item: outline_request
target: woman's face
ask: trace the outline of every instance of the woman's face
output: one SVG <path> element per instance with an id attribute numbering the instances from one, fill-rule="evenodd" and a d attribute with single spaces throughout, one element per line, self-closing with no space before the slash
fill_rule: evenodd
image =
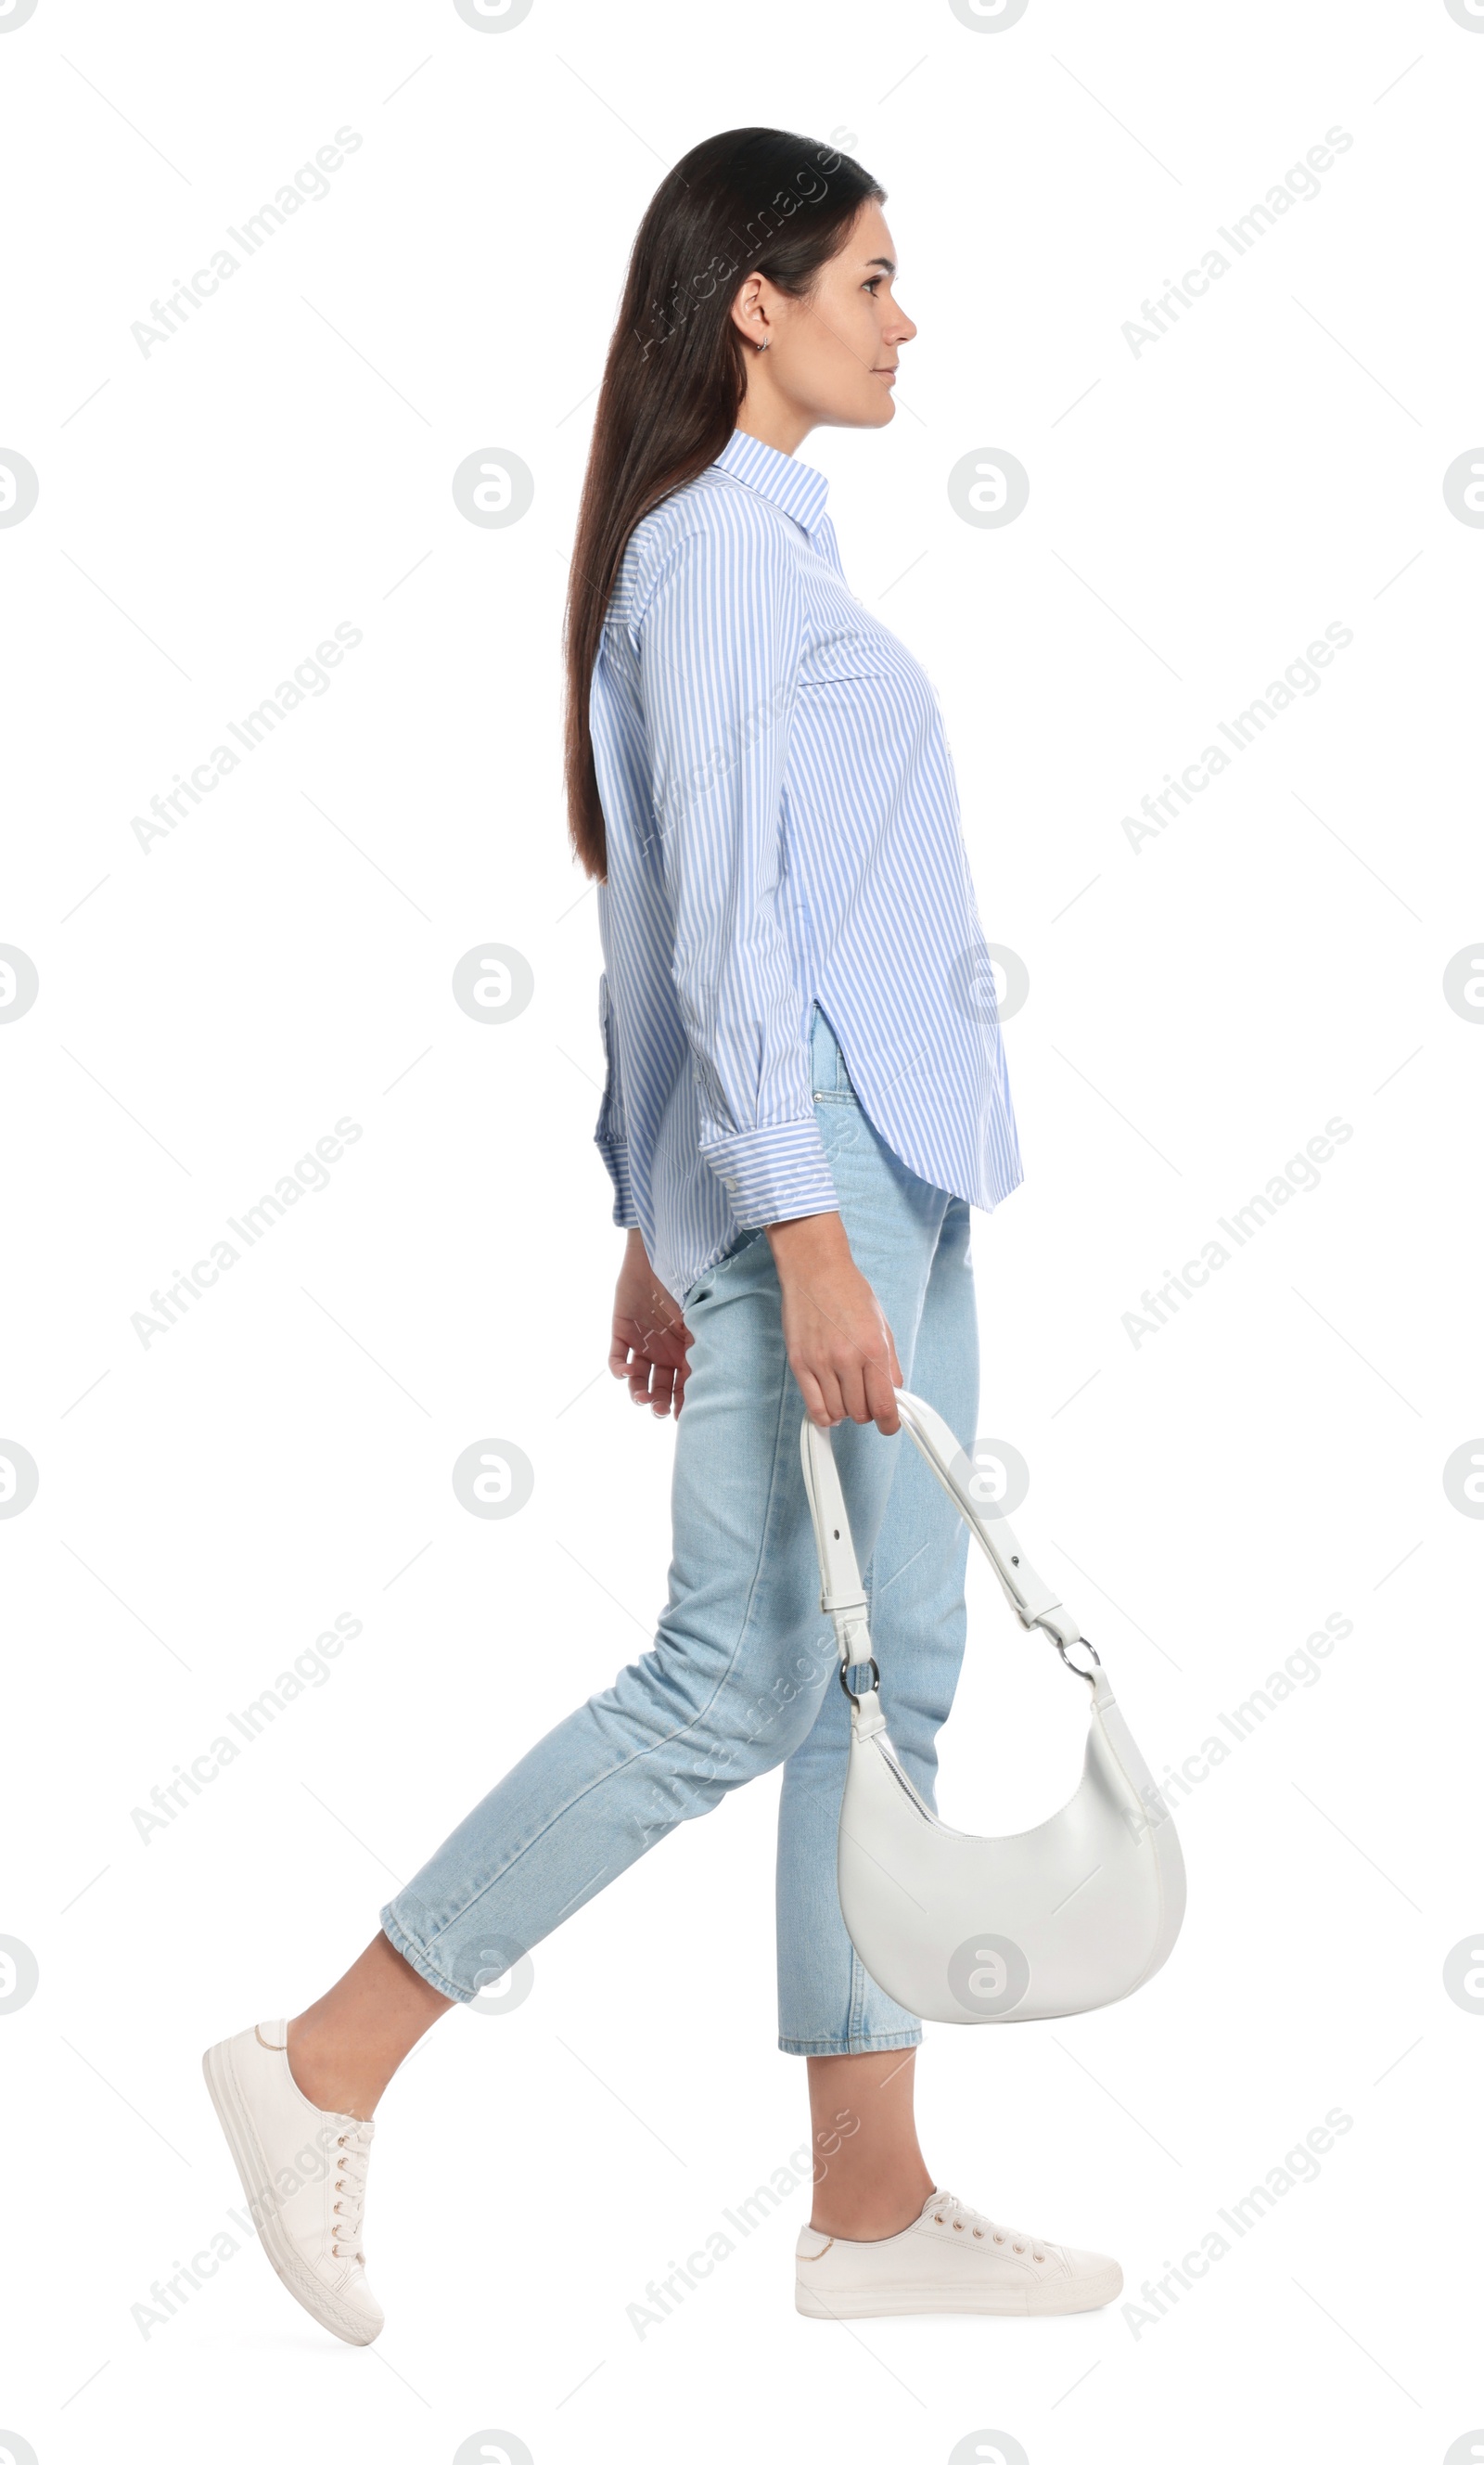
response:
<path id="1" fill-rule="evenodd" d="M 787 432 L 797 429 L 796 444 L 815 427 L 876 428 L 894 418 L 893 385 L 900 348 L 918 330 L 893 296 L 897 260 L 890 232 L 878 204 L 869 200 L 860 210 L 840 250 L 822 269 L 810 299 L 796 301 L 759 274 L 746 278 L 731 312 L 749 344 L 747 410 Z"/>

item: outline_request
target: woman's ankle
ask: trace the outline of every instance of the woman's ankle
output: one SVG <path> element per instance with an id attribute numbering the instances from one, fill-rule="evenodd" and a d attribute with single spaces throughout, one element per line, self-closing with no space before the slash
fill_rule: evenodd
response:
<path id="1" fill-rule="evenodd" d="M 320 2110 L 370 2120 L 386 2082 L 372 2080 L 303 2015 L 287 2021 L 286 2041 L 290 2075 L 301 2094 Z"/>
<path id="2" fill-rule="evenodd" d="M 368 2120 L 397 2068 L 436 2018 L 454 2008 L 454 2002 L 425 1981 L 379 1931 L 344 1976 L 323 1996 L 288 2023 L 289 2066 L 294 2081 L 310 2102 L 323 2109 Z"/>
<path id="3" fill-rule="evenodd" d="M 903 2232 L 919 2218 L 925 2203 L 937 2187 L 924 2167 L 919 2176 L 887 2186 L 878 2183 L 843 2189 L 827 2178 L 817 2186 L 809 2221 L 812 2230 L 845 2241 L 881 2241 Z"/>

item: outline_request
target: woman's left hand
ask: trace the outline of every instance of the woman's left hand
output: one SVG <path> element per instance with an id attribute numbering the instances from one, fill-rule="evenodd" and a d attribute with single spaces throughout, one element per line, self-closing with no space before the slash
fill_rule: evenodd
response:
<path id="1" fill-rule="evenodd" d="M 656 1416 L 679 1415 L 688 1370 L 687 1349 L 695 1340 L 673 1295 L 655 1278 L 640 1232 L 631 1228 L 616 1288 L 609 1366 L 613 1376 L 627 1380 L 633 1402 L 649 1405 Z"/>

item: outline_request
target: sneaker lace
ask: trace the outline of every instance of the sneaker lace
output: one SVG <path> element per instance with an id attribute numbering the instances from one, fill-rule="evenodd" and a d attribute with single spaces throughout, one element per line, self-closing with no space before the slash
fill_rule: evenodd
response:
<path id="1" fill-rule="evenodd" d="M 343 2117 L 344 2126 L 336 2143 L 337 2153 L 331 2249 L 336 2259 L 353 2258 L 365 2267 L 365 2254 L 361 2247 L 369 2151 L 375 2124 L 369 2120 Z"/>
<path id="2" fill-rule="evenodd" d="M 1046 2246 L 1033 2234 L 992 2220 L 944 2188 L 937 2193 L 929 2213 L 982 2239 L 1003 2245 L 1017 2255 L 1030 2254 L 1036 2264 L 1045 2264 L 1048 2256 Z"/>

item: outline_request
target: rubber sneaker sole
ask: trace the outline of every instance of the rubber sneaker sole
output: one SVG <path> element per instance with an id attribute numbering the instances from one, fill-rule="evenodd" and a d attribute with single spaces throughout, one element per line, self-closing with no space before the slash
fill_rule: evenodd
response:
<path id="1" fill-rule="evenodd" d="M 1121 2268 L 1116 2264 L 1067 2288 L 949 2289 L 910 2285 L 845 2289 L 829 2297 L 813 2292 L 801 2276 L 796 2281 L 795 2306 L 800 2315 L 824 2321 L 909 2315 L 956 2314 L 1004 2317 L 1058 2316 L 1100 2308 L 1116 2298 L 1124 2283 Z"/>

